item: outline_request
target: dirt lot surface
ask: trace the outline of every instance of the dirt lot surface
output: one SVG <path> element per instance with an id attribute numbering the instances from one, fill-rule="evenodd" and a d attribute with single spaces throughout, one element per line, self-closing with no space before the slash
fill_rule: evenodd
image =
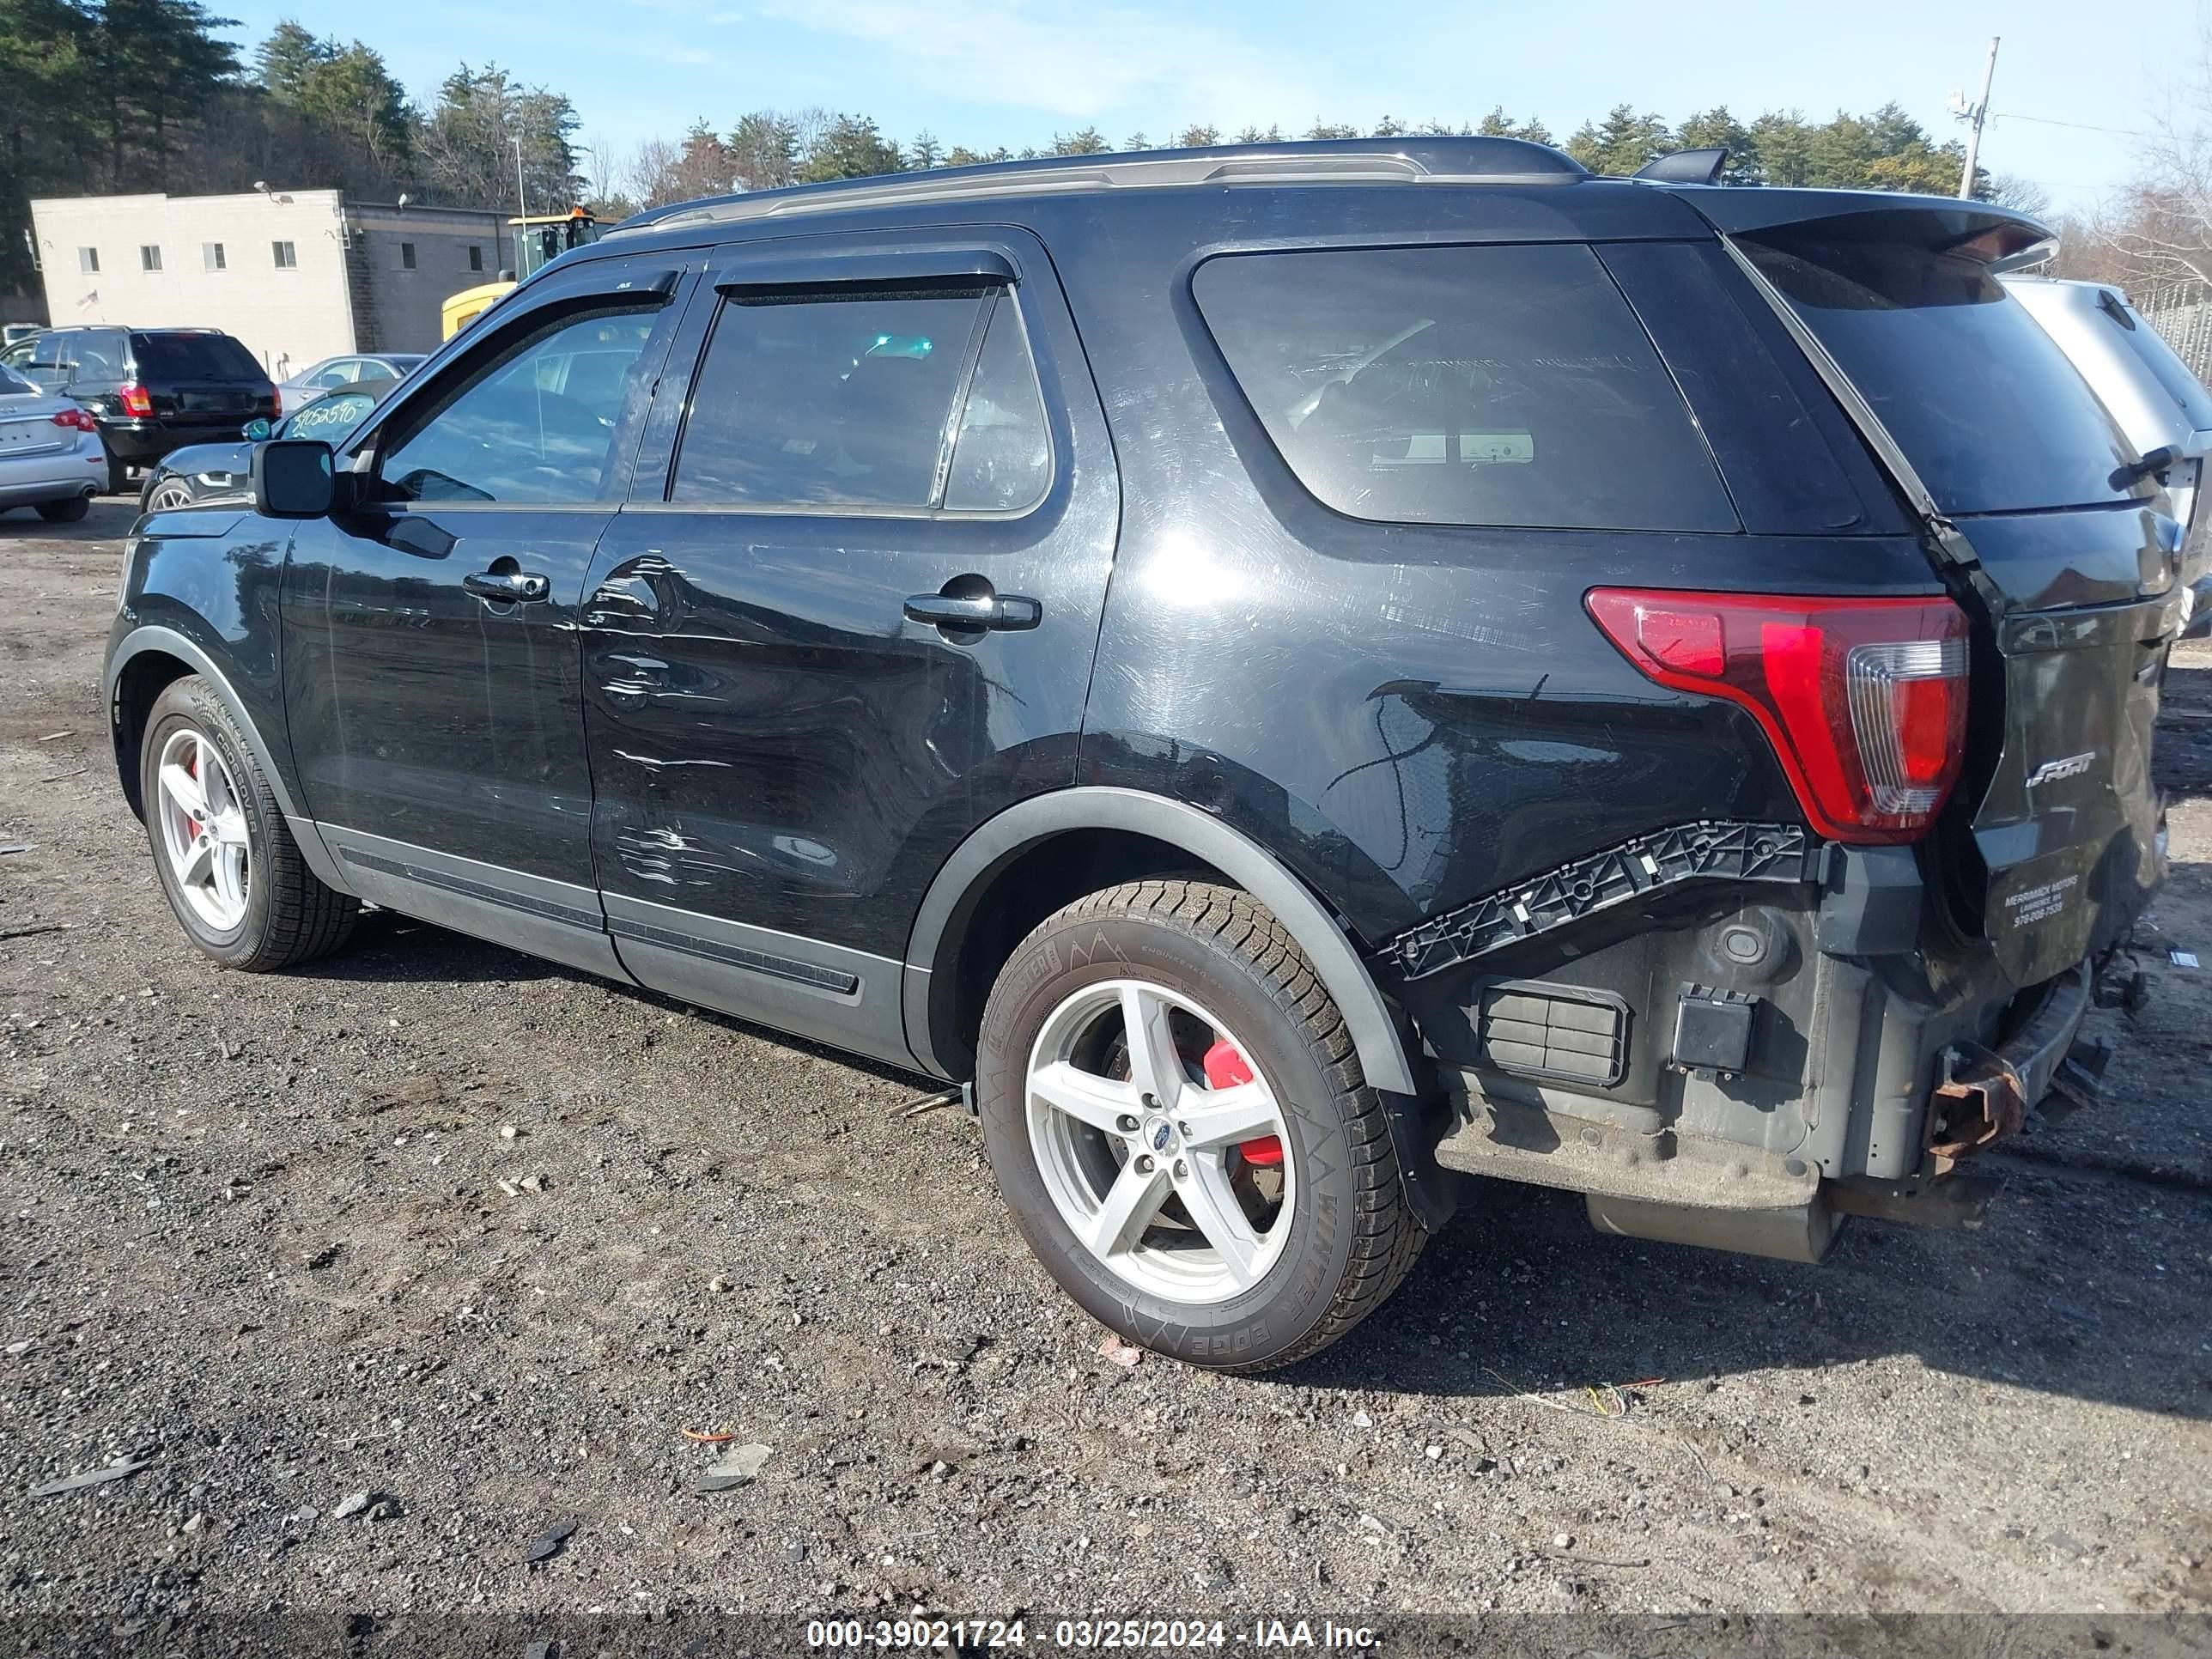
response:
<path id="1" fill-rule="evenodd" d="M 0 1613 L 215 1608 L 1192 1610 L 2208 1610 L 2212 1589 L 2212 649 L 2185 647 L 2172 673 L 2160 764 L 2173 799 L 2174 879 L 2141 935 L 2155 995 L 2140 1018 L 2094 1017 L 2122 1044 L 2105 1106 L 2042 1130 L 1997 1161 L 2011 1188 L 1978 1234 L 1856 1226 L 1817 1269 L 1599 1237 L 1571 1199 L 1497 1184 L 1438 1237 L 1389 1308 L 1329 1355 L 1285 1376 L 1229 1381 L 1150 1358 L 1124 1370 L 1025 1255 L 1000 1209 L 974 1127 L 956 1110 L 901 1118 L 919 1083 L 386 915 L 337 958 L 272 979 L 218 973 L 184 945 L 114 782 L 95 686 L 129 509 L 112 499 L 64 535 L 19 512 L 0 526 Z M 702 1497 L 696 1480 L 721 1451 L 685 1431 L 769 1447 L 757 1480 Z M 50 1497 L 32 1488 L 128 1458 L 136 1474 Z M 575 1529 L 538 1564 L 525 1550 L 563 1523 Z"/>

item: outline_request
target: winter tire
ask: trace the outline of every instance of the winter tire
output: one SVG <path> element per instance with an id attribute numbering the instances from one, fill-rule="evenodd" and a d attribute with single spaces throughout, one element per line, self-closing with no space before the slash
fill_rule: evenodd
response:
<path id="1" fill-rule="evenodd" d="M 1320 1352 L 1382 1304 L 1409 1269 L 1426 1236 L 1407 1204 L 1384 1109 L 1367 1084 L 1340 1012 L 1295 942 L 1269 912 L 1241 890 L 1199 881 L 1147 880 L 1092 894 L 1047 919 L 1012 953 L 990 994 L 979 1039 L 978 1098 L 988 1151 L 1001 1190 L 1030 1245 L 1047 1270 L 1089 1314 L 1132 1341 L 1195 1364 L 1238 1371 L 1278 1367 Z"/>

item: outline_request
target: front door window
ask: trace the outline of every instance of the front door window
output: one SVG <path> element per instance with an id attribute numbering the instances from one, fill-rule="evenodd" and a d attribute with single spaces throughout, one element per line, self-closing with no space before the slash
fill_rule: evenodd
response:
<path id="1" fill-rule="evenodd" d="M 647 304 L 597 307 L 550 319 L 506 348 L 402 436 L 379 464 L 382 496 L 394 501 L 471 501 L 535 504 L 584 503 L 611 499 L 615 485 L 615 438 L 627 403 L 643 390 L 645 349 L 662 312 L 657 298 Z"/>

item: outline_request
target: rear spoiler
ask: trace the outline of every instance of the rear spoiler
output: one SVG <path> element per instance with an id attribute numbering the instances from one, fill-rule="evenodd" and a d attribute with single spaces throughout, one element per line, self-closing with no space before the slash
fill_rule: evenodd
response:
<path id="1" fill-rule="evenodd" d="M 1794 229 L 1844 240 L 1859 238 L 1902 243 L 1936 252 L 1953 252 L 1982 260 L 1996 273 L 2037 263 L 2055 248 L 2057 233 L 2025 214 L 1990 204 L 1956 198 L 1863 191 L 1761 188 L 1758 189 L 1683 192 L 1682 198 L 1722 234 L 1757 236 L 1762 232 Z"/>

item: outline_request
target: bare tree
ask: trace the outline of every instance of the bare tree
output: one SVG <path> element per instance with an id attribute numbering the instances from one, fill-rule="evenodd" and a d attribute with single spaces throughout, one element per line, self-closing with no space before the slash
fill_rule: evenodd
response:
<path id="1" fill-rule="evenodd" d="M 2051 211 L 2051 199 L 2047 191 L 2034 180 L 2016 175 L 1999 173 L 1990 177 L 1986 199 L 1996 204 L 2007 207 L 2038 218 L 2046 216 Z"/>
<path id="2" fill-rule="evenodd" d="M 2100 222 L 2099 233 L 2119 257 L 2132 282 L 2145 285 L 2179 281 L 2212 282 L 2212 19 L 2200 18 L 2196 49 L 2188 66 L 2151 118 L 2141 178 Z"/>
<path id="3" fill-rule="evenodd" d="M 619 187 L 621 195 L 641 209 L 659 206 L 684 198 L 675 183 L 680 167 L 680 152 L 678 146 L 665 139 L 655 137 L 641 142 L 623 166 Z"/>
<path id="4" fill-rule="evenodd" d="M 2115 247 L 2112 228 L 2105 216 L 2092 215 L 2064 215 L 2053 222 L 2059 237 L 2057 254 L 2044 270 L 2045 274 L 2061 278 L 2113 283 L 2125 288 L 2134 283 L 2138 273 L 2126 257 Z"/>

